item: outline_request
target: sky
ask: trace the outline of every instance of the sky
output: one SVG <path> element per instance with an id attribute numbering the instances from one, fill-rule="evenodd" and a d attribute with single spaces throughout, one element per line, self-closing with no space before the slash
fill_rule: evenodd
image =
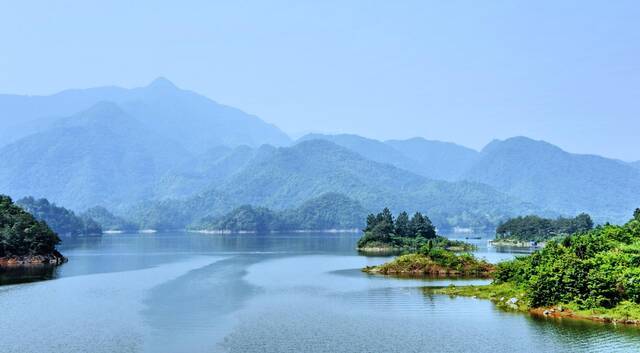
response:
<path id="1" fill-rule="evenodd" d="M 306 132 L 353 133 L 377 139 L 420 137 L 454 142 L 479 149 L 492 140 L 522 135 L 551 142 L 571 152 L 597 154 L 625 160 L 640 160 L 640 1 L 278 1 L 16 1 L 0 0 L 0 93 L 49 94 L 65 89 L 113 85 L 128 87 L 144 86 L 160 75 L 181 87 L 199 92 L 219 102 L 242 109 L 280 127 L 294 137 Z"/>

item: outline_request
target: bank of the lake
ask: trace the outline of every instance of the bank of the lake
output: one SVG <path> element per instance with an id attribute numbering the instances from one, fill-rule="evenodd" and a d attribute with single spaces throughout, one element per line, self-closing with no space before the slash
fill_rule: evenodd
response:
<path id="1" fill-rule="evenodd" d="M 0 268 L 5 267 L 31 266 L 46 265 L 51 265 L 55 266 L 60 265 L 68 261 L 68 259 L 62 255 L 59 251 L 55 250 L 47 254 L 29 255 L 15 255 L 0 257 Z"/>
<path id="2" fill-rule="evenodd" d="M 489 245 L 497 247 L 503 247 L 524 248 L 540 248 L 544 247 L 545 243 L 546 242 L 525 241 L 513 239 L 494 239 L 489 241 Z"/>
<path id="3" fill-rule="evenodd" d="M 453 285 L 441 288 L 425 288 L 426 293 L 441 294 L 452 296 L 463 296 L 489 300 L 502 309 L 522 312 L 544 317 L 578 320 L 586 320 L 604 323 L 623 324 L 627 325 L 640 326 L 640 305 L 627 301 L 622 302 L 612 308 L 580 309 L 576 303 L 567 303 L 541 307 L 532 307 L 527 303 L 526 292 L 522 289 L 508 283 L 499 284 L 459 286 Z"/>

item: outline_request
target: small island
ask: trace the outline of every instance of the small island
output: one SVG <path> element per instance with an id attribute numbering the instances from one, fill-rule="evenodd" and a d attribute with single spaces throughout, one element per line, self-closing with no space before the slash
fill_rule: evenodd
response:
<path id="1" fill-rule="evenodd" d="M 31 214 L 25 211 L 24 209 L 13 203 L 12 199 L 8 196 L 0 195 L 0 268 L 5 267 L 32 265 L 60 265 L 68 260 L 54 248 L 60 241 L 58 235 L 43 221 L 39 221 Z"/>
<path id="2" fill-rule="evenodd" d="M 489 299 L 504 308 L 545 316 L 640 325 L 640 209 L 636 209 L 634 216 L 629 222 L 621 226 L 608 224 L 583 232 L 548 241 L 545 247 L 528 256 L 518 258 L 498 264 L 493 274 L 494 280 L 492 284 L 484 286 L 451 287 L 436 289 L 424 289 L 434 293 L 468 296 Z"/>
<path id="3" fill-rule="evenodd" d="M 495 266 L 468 253 L 456 254 L 448 250 L 437 248 L 429 249 L 425 248 L 417 253 L 402 255 L 387 263 L 377 266 L 364 267 L 363 271 L 368 273 L 375 274 L 402 276 L 409 276 L 413 277 L 417 276 L 442 277 L 457 277 L 489 278 L 495 269 Z"/>
<path id="4" fill-rule="evenodd" d="M 453 251 L 464 251 L 473 250 L 474 246 L 466 242 L 450 240 L 442 236 L 437 235 L 436 230 L 429 218 L 417 211 L 410 220 L 407 212 L 401 212 L 395 220 L 389 208 L 384 208 L 383 211 L 376 215 L 372 214 L 368 215 L 363 237 L 358 241 L 357 248 L 360 251 L 366 253 L 386 253 L 415 252 L 426 246 L 430 248 L 440 248 Z"/>
<path id="5" fill-rule="evenodd" d="M 365 253 L 370 252 L 378 253 L 383 252 L 404 252 L 404 254 L 387 263 L 377 266 L 366 267 L 362 270 L 366 273 L 401 276 L 473 277 L 486 278 L 494 271 L 494 266 L 467 253 L 457 254 L 453 251 L 466 251 L 475 248 L 470 244 L 459 241 L 453 241 L 441 236 L 437 235 L 435 228 L 428 217 L 418 212 L 410 219 L 407 212 L 401 212 L 395 220 L 388 207 L 376 215 L 372 214 L 367 217 L 367 224 L 363 236 L 358 243 L 358 250 Z"/>
<path id="6" fill-rule="evenodd" d="M 535 215 L 522 216 L 509 219 L 507 221 L 500 223 L 496 230 L 496 235 L 495 239 L 491 241 L 491 245 L 498 246 L 523 247 L 538 246 L 543 246 L 546 241 L 565 236 L 589 231 L 593 229 L 594 223 L 588 214 L 583 213 L 573 218 L 560 217 L 556 219 L 543 218 Z"/>

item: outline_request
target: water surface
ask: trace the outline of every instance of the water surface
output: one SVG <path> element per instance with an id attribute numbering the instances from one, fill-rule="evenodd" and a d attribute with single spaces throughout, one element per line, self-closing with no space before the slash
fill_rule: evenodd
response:
<path id="1" fill-rule="evenodd" d="M 640 351 L 640 329 L 540 318 L 498 310 L 490 301 L 424 294 L 421 287 L 485 282 L 469 281 L 398 279 L 368 275 L 358 271 L 364 266 L 382 263 L 389 258 L 359 256 L 354 249 L 358 234 L 298 234 L 221 236 L 184 233 L 162 234 L 122 234 L 66 241 L 61 249 L 70 261 L 46 276 L 53 280 L 0 286 L 0 352 L 426 352 L 586 352 Z M 478 255 L 494 262 L 517 255 L 523 250 L 486 248 L 486 240 L 473 240 L 480 245 Z"/>

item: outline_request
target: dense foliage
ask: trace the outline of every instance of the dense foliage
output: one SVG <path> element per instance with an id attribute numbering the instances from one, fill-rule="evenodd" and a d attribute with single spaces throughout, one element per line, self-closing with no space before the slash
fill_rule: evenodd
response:
<path id="1" fill-rule="evenodd" d="M 467 248 L 468 244 L 462 242 L 452 241 L 437 235 L 435 228 L 428 217 L 417 211 L 410 219 L 406 211 L 401 212 L 395 220 L 389 208 L 384 208 L 382 212 L 368 215 L 363 237 L 358 242 L 358 249 L 364 250 L 383 249 L 400 249 L 413 250 L 439 248 Z"/>
<path id="2" fill-rule="evenodd" d="M 529 256 L 515 259 L 511 261 L 500 263 L 495 276 L 495 283 L 509 283 L 524 290 L 531 306 L 536 307 L 568 303 L 573 304 L 582 309 L 603 308 L 613 308 L 626 302 L 640 304 L 640 208 L 634 212 L 634 218 L 623 226 L 609 225 L 599 226 L 590 231 L 565 237 L 560 241 L 553 240 L 548 242 L 545 247 Z"/>
<path id="3" fill-rule="evenodd" d="M 40 255 L 46 255 L 52 253 L 60 240 L 56 234 L 50 229 L 44 221 L 39 221 L 33 216 L 20 207 L 13 203 L 9 196 L 0 195 L 0 257 L 9 256 Z"/>
<path id="4" fill-rule="evenodd" d="M 89 219 L 94 221 L 105 231 L 134 231 L 138 230 L 137 225 L 132 222 L 128 221 L 121 217 L 115 215 L 110 212 L 105 208 L 100 206 L 96 206 L 89 209 L 82 213 L 80 216 L 84 221 Z"/>
<path id="5" fill-rule="evenodd" d="M 259 233 L 273 231 L 350 229 L 359 228 L 366 212 L 359 203 L 339 194 L 329 193 L 309 201 L 294 209 L 282 211 L 275 211 L 262 207 L 254 207 L 247 205 L 239 207 L 220 217 L 206 217 L 192 227 L 193 229 L 238 232 L 246 231 Z"/>
<path id="6" fill-rule="evenodd" d="M 61 236 L 74 236 L 97 235 L 102 233 L 102 229 L 99 224 L 89 217 L 79 217 L 72 211 L 49 202 L 47 199 L 36 199 L 32 197 L 25 197 L 15 203 L 30 213 L 37 219 L 46 222 L 48 226 Z"/>
<path id="7" fill-rule="evenodd" d="M 562 217 L 555 219 L 548 219 L 533 215 L 521 217 L 512 218 L 501 224 L 497 227 L 496 234 L 496 238 L 523 241 L 544 241 L 556 236 L 563 235 L 567 235 L 585 232 L 593 229 L 593 221 L 589 215 L 583 213 L 573 218 L 566 218 Z"/>

